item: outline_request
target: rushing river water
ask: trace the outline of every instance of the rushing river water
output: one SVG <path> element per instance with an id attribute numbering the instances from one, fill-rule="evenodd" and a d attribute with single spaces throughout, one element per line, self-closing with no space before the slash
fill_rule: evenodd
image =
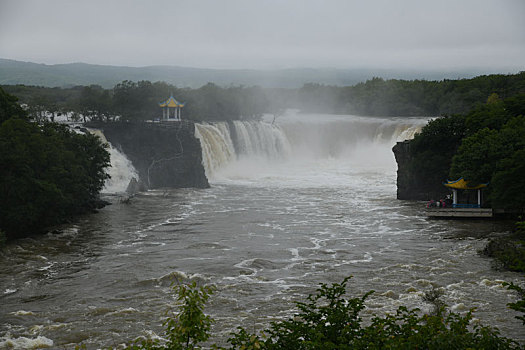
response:
<path id="1" fill-rule="evenodd" d="M 170 284 L 174 281 L 195 281 L 216 286 L 206 311 L 215 318 L 214 332 L 223 340 L 238 324 L 259 331 L 272 320 L 290 316 L 294 300 L 302 300 L 322 282 L 341 282 L 345 276 L 354 276 L 349 285 L 352 295 L 360 295 L 372 289 L 376 291 L 369 299 L 364 315 L 383 314 L 402 305 L 429 310 L 430 306 L 422 301 L 421 295 L 433 286 L 443 288 L 445 301 L 454 311 L 463 312 L 475 306 L 475 316 L 485 324 L 499 327 L 504 335 L 524 341 L 523 327 L 505 305 L 516 300 L 516 295 L 501 286 L 501 280 L 523 283 L 521 275 L 492 269 L 491 260 L 478 254 L 489 238 L 510 228 L 503 222 L 429 220 L 421 212 L 422 203 L 396 200 L 396 167 L 391 148 L 396 141 L 409 137 L 424 124 L 424 120 L 289 115 L 277 119 L 276 123 L 250 123 L 199 125 L 196 132 L 203 142 L 207 174 L 213 184 L 209 190 L 171 189 L 150 191 L 136 195 L 129 203 L 120 203 L 117 196 L 107 196 L 114 203 L 96 214 L 82 217 L 54 233 L 11 243 L 0 254 L 0 346 L 71 348 L 80 342 L 91 348 L 114 346 L 142 335 L 160 334 L 165 311 L 175 303 Z"/>

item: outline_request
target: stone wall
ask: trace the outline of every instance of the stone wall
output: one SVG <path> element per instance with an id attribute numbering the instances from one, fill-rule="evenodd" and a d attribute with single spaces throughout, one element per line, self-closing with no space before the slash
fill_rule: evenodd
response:
<path id="1" fill-rule="evenodd" d="M 140 177 L 138 186 L 142 189 L 151 189 L 167 187 L 176 188 L 194 187 L 199 188 L 208 188 L 209 184 L 202 163 L 202 152 L 200 142 L 194 135 L 195 125 L 189 121 L 180 122 L 148 123 L 104 123 L 93 126 L 102 129 L 107 140 L 116 148 L 125 154 L 132 163 Z"/>

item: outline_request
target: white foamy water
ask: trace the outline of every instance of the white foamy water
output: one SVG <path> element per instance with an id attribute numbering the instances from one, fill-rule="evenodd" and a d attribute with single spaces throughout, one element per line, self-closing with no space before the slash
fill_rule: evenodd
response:
<path id="1" fill-rule="evenodd" d="M 125 193 L 131 180 L 134 179 L 138 181 L 139 177 L 137 172 L 130 161 L 125 154 L 121 152 L 108 142 L 101 130 L 91 129 L 90 132 L 97 136 L 105 143 L 109 144 L 109 149 L 111 166 L 109 167 L 108 172 L 110 178 L 105 181 L 105 185 L 101 192 L 111 194 Z"/>
<path id="2" fill-rule="evenodd" d="M 311 186 L 315 184 L 319 186 L 328 186 L 337 185 L 352 180 L 349 175 L 369 170 L 373 172 L 390 172 L 395 171 L 396 164 L 390 149 L 396 142 L 412 138 L 426 122 L 426 118 L 366 118 L 354 116 L 304 115 L 290 113 L 281 117 L 274 123 L 268 121 L 257 122 L 235 121 L 231 123 L 196 124 L 196 136 L 200 139 L 203 150 L 203 160 L 208 178 L 215 183 L 232 182 L 251 182 L 255 185 L 265 186 L 282 182 L 283 186 L 298 185 Z"/>

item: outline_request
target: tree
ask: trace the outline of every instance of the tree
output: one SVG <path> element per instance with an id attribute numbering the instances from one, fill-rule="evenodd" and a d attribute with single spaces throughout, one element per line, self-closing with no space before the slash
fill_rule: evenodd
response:
<path id="1" fill-rule="evenodd" d="M 487 104 L 491 104 L 496 103 L 500 101 L 499 95 L 496 93 L 491 93 L 487 99 Z"/>
<path id="2" fill-rule="evenodd" d="M 27 119 L 27 113 L 22 109 L 18 103 L 18 98 L 12 95 L 8 94 L 0 87 L 0 124 L 1 124 L 10 118 L 16 118 Z"/>
<path id="3" fill-rule="evenodd" d="M 453 156 L 456 152 L 466 132 L 465 123 L 465 117 L 458 115 L 456 116 L 438 118 L 430 121 L 414 139 L 410 143 L 412 158 L 410 166 L 412 173 L 417 174 L 417 178 L 423 182 L 440 184 L 447 179 Z"/>
<path id="4" fill-rule="evenodd" d="M 71 216 L 94 208 L 99 193 L 107 176 L 105 169 L 110 164 L 109 154 L 99 139 L 93 135 L 88 134 L 84 135 L 75 133 L 63 125 L 45 122 L 38 124 L 19 118 L 15 114 L 0 125 L 0 229 L 6 233 L 8 238 L 14 238 L 42 232 L 48 227 L 59 223 Z M 13 105 L 17 101 L 7 95 L 8 104 L 1 111 L 21 112 Z"/>
<path id="5" fill-rule="evenodd" d="M 172 288 L 176 291 L 180 309 L 178 313 L 173 317 L 168 317 L 164 324 L 166 328 L 166 332 L 165 336 L 167 340 L 165 345 L 162 345 L 158 339 L 149 339 L 141 341 L 137 340 L 134 344 L 127 349 L 176 350 L 191 349 L 200 349 L 199 343 L 207 341 L 210 336 L 210 330 L 213 319 L 204 313 L 204 307 L 211 294 L 213 293 L 213 288 L 208 286 L 199 286 L 194 282 L 189 285 L 180 284 Z"/>
<path id="6" fill-rule="evenodd" d="M 512 154 L 510 157 L 502 159 L 499 164 L 499 171 L 497 171 L 491 179 L 492 194 L 491 199 L 494 207 L 514 209 L 519 209 L 523 212 L 525 209 L 525 149 L 520 149 Z"/>
<path id="7" fill-rule="evenodd" d="M 500 208 L 508 208 L 521 209 L 525 208 L 525 181 L 523 177 L 525 149 L 525 116 L 518 116 L 509 120 L 500 130 L 485 128 L 464 139 L 457 153 L 452 159 L 451 178 L 462 177 L 475 183 L 483 183 L 490 182 L 489 191 L 489 198 L 493 206 Z"/>

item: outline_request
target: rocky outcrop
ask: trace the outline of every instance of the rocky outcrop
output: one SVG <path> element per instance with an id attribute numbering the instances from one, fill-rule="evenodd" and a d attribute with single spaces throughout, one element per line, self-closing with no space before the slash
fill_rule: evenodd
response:
<path id="1" fill-rule="evenodd" d="M 422 176 L 415 171 L 412 161 L 412 155 L 410 151 L 410 139 L 402 142 L 398 142 L 393 148 L 393 150 L 398 167 L 397 176 L 397 199 L 408 200 L 426 200 L 443 198 L 450 192 L 440 183 L 435 183 Z"/>
<path id="2" fill-rule="evenodd" d="M 194 135 L 195 127 L 193 123 L 189 121 L 181 122 L 157 123 L 107 123 L 95 125 L 98 129 L 102 129 L 107 140 L 126 155 L 137 171 L 140 179 L 138 184 L 133 184 L 134 188 L 151 189 L 166 187 L 177 188 L 193 187 L 198 188 L 205 188 L 209 187 L 202 163 L 202 152 L 200 142 Z"/>

